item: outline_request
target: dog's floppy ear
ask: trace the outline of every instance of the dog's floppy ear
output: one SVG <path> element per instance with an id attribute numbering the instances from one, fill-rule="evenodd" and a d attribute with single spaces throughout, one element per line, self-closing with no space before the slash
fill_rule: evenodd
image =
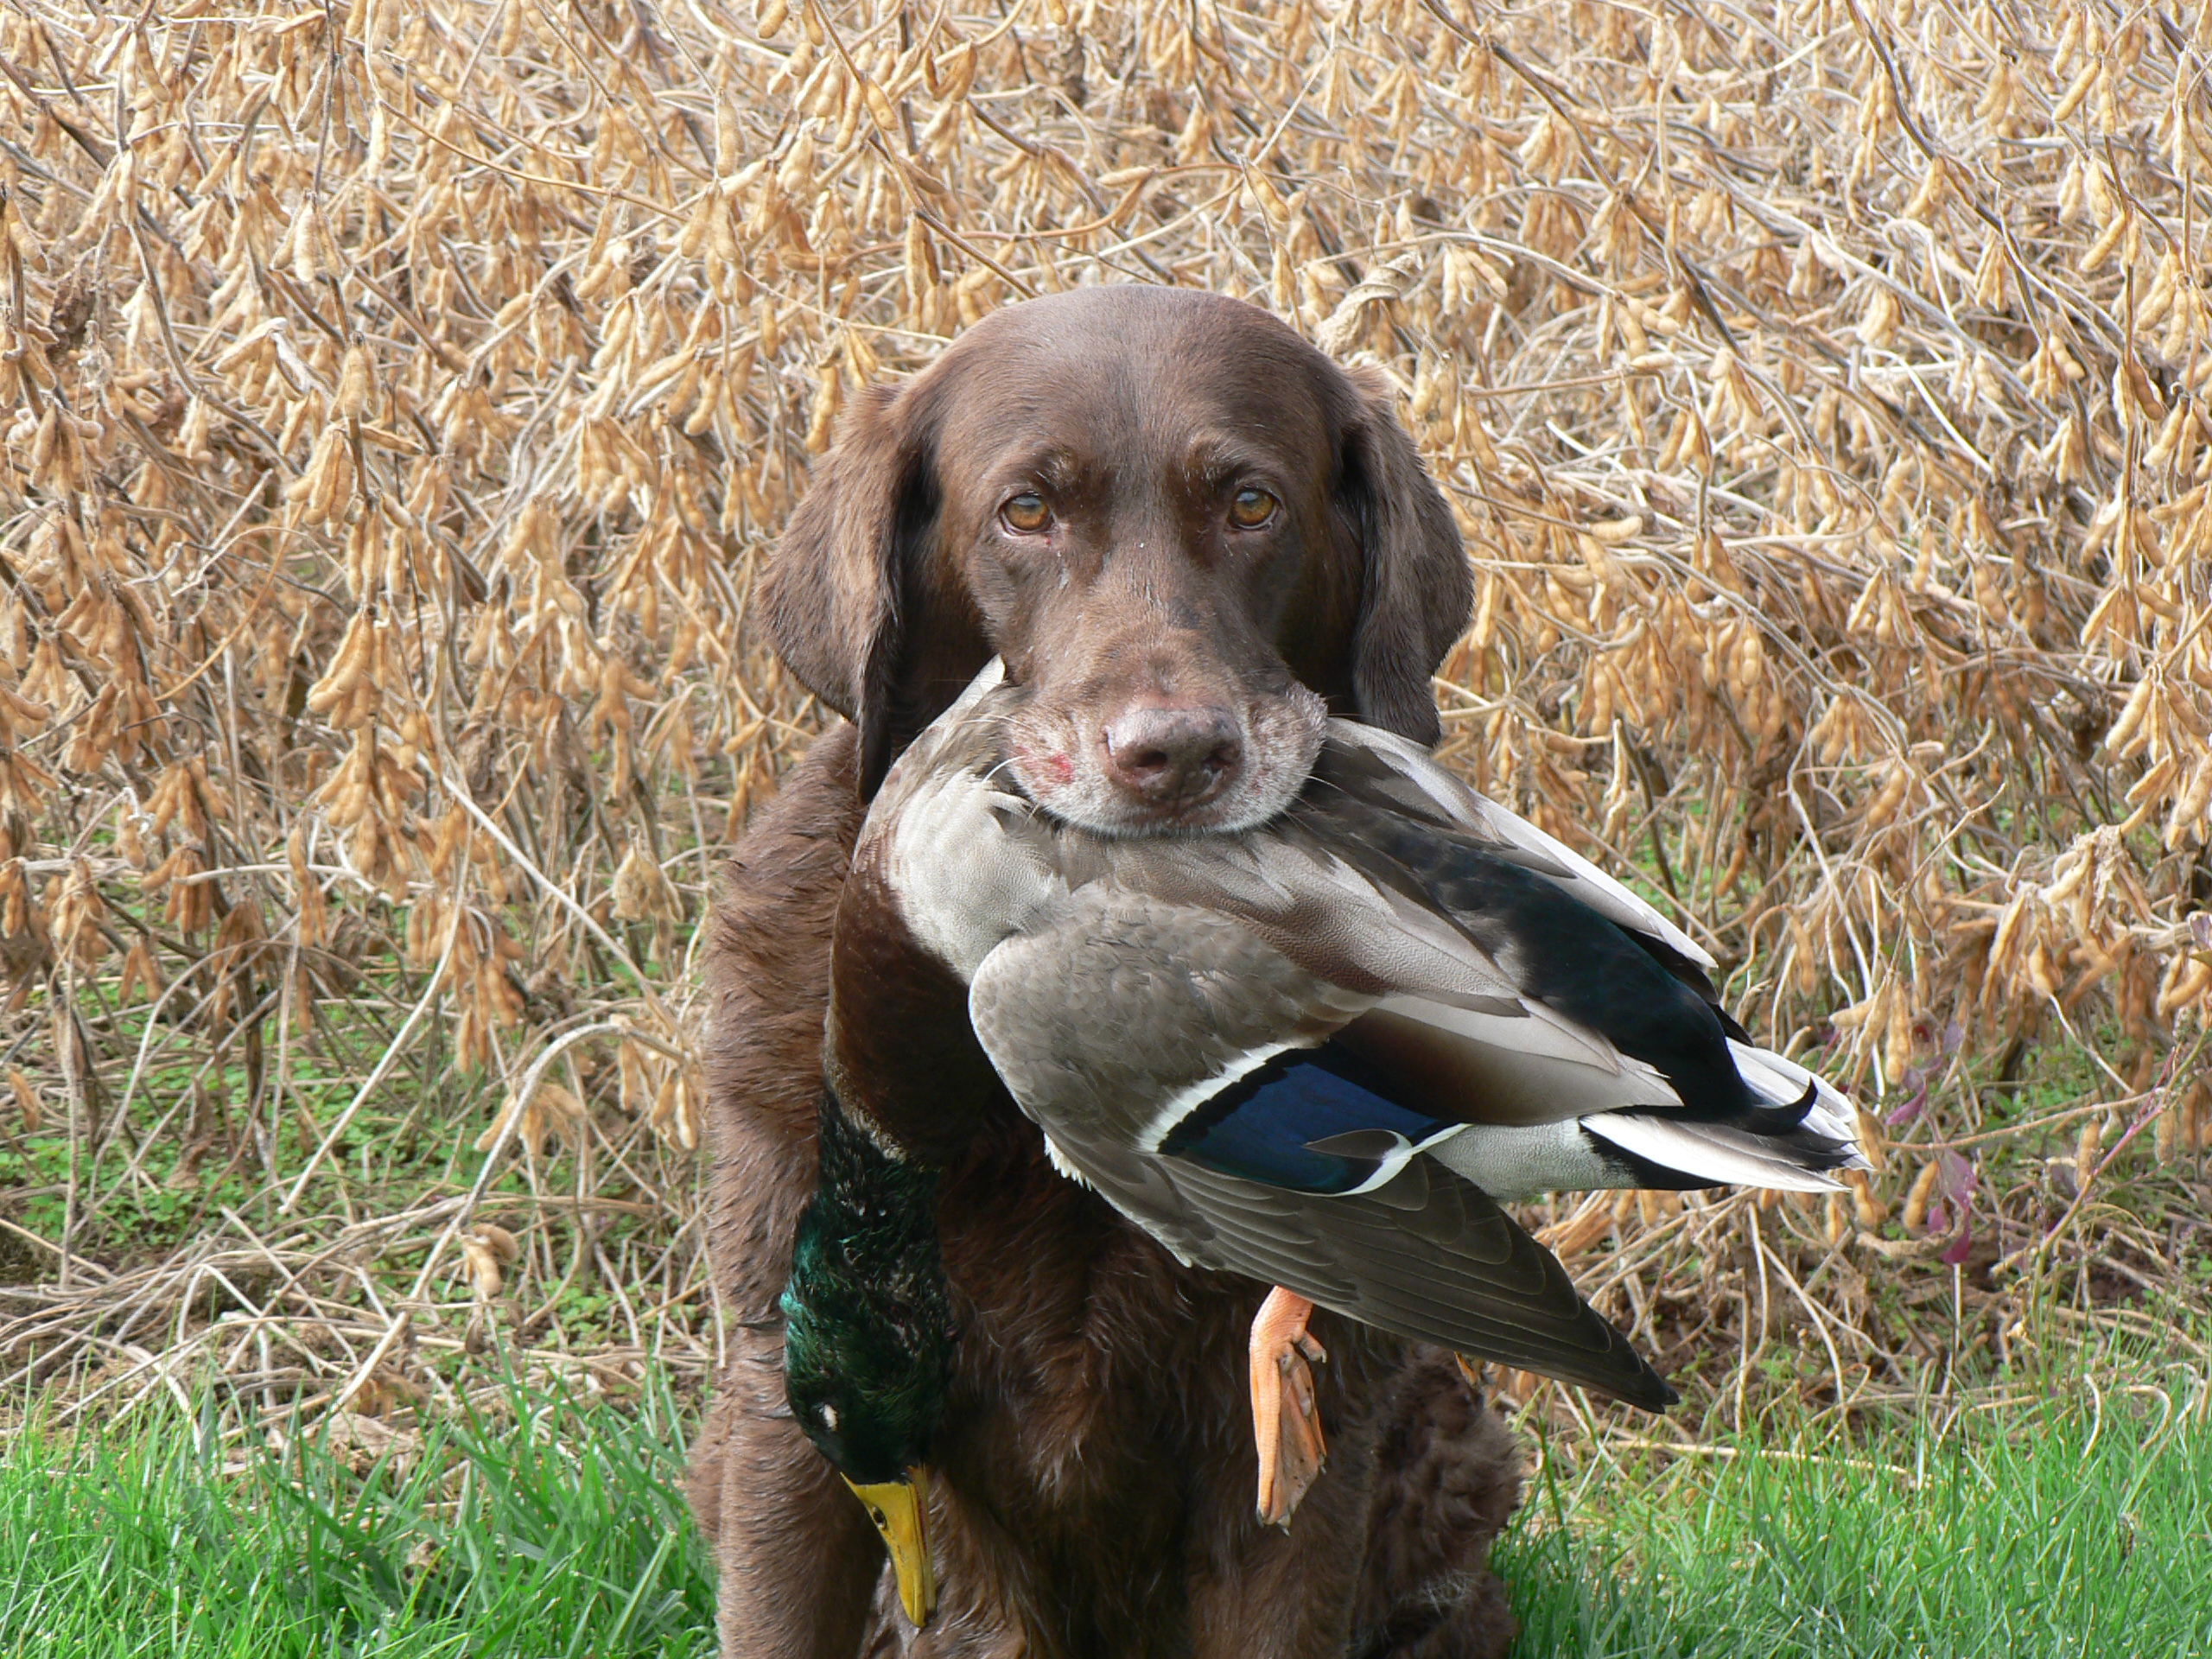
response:
<path id="1" fill-rule="evenodd" d="M 1349 516 L 1358 531 L 1363 557 L 1360 610 L 1353 640 L 1353 691 L 1358 715 L 1367 722 L 1431 746 L 1441 736 L 1430 677 L 1467 626 L 1474 594 L 1471 572 L 1452 513 L 1397 417 L 1395 390 L 1379 371 L 1363 369 L 1350 373 L 1358 401 L 1342 437 L 1341 476 Z"/>
<path id="2" fill-rule="evenodd" d="M 928 457 L 901 422 L 899 388 L 872 386 L 861 393 L 842 417 L 833 448 L 816 464 L 810 488 L 793 512 L 767 568 L 760 598 L 769 633 L 785 665 L 821 700 L 855 722 L 859 733 L 861 793 L 871 798 L 892 761 L 893 709 L 903 646 L 903 604 L 908 542 L 921 531 L 926 505 Z"/>

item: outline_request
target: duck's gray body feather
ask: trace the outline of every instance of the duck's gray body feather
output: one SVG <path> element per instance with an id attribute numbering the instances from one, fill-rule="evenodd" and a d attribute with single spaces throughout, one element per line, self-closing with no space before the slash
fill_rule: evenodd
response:
<path id="1" fill-rule="evenodd" d="M 1658 1403 L 1666 1389 L 1497 1202 L 1540 1191 L 1740 1182 L 1816 1190 L 1857 1159 L 1844 1098 L 1793 1064 L 1750 1045 L 1710 1001 L 1705 952 L 1644 903 L 1556 842 L 1460 785 L 1417 747 L 1370 728 L 1335 721 L 1308 786 L 1281 819 L 1240 835 L 1114 840 L 1071 830 L 1042 815 L 1003 775 L 1003 715 L 1015 694 L 989 671 L 894 766 L 861 836 L 916 938 L 968 982 L 975 1031 L 1016 1101 L 1044 1129 L 1056 1160 L 1187 1261 L 1268 1281 L 1377 1327 Z"/>

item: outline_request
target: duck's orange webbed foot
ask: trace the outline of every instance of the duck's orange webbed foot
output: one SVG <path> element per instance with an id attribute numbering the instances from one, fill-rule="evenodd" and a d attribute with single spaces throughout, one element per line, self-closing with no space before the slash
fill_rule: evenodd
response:
<path id="1" fill-rule="evenodd" d="M 1287 1527 L 1291 1516 L 1325 1464 L 1326 1446 L 1315 1407 L 1311 1363 L 1325 1360 L 1325 1352 L 1306 1328 L 1314 1304 L 1278 1287 L 1264 1300 L 1251 1326 L 1249 1344 L 1250 1390 L 1258 1466 L 1257 1511 L 1263 1524 Z"/>

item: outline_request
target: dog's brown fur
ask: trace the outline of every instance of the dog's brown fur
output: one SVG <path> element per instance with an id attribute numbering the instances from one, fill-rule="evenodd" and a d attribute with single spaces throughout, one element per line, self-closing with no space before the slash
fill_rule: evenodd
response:
<path id="1" fill-rule="evenodd" d="M 1316 1378 L 1332 1461 L 1286 1533 L 1259 1527 L 1243 1377 L 1246 1330 L 1264 1287 L 1187 1269 L 1046 1160 L 1040 1138 L 990 1078 L 959 1019 L 936 1033 L 960 1087 L 939 1216 L 962 1323 L 959 1369 L 939 1456 L 931 1523 L 944 1599 L 929 1629 L 916 1635 L 892 1611 L 881 1548 L 863 1512 L 788 1417 L 774 1314 L 797 1217 L 811 1189 L 832 922 L 868 791 L 886 762 L 995 649 L 1024 662 L 1039 696 L 1084 731 L 1134 697 L 1269 694 L 1291 672 L 1345 710 L 1433 736 L 1425 677 L 1465 615 L 1465 567 L 1442 506 L 1386 410 L 1246 307 L 1189 296 L 1107 301 L 1000 326 L 995 337 L 1033 347 L 1037 327 L 1064 341 L 1104 325 L 1122 353 L 1155 351 L 1179 327 L 1268 343 L 1280 374 L 1255 388 L 1275 417 L 1248 436 L 1290 443 L 1274 475 L 1298 524 L 1266 582 L 1230 571 L 1187 530 L 1125 601 L 1166 601 L 1167 653 L 1033 649 L 1055 626 L 1051 594 L 1010 607 L 949 503 L 995 462 L 949 461 L 941 421 L 957 428 L 961 378 L 1004 367 L 987 324 L 908 387 L 862 407 L 779 550 L 768 606 L 788 661 L 860 723 L 823 738 L 739 848 L 710 927 L 712 1201 L 709 1241 L 734 1346 L 694 1459 L 693 1505 L 719 1560 L 721 1635 L 732 1659 L 849 1659 L 861 1651 L 971 1659 L 1378 1655 L 1461 1659 L 1502 1652 L 1513 1626 L 1485 1554 L 1519 1491 L 1510 1440 L 1468 1395 L 1448 1360 L 1321 1314 L 1313 1328 L 1332 1357 Z M 1122 494 L 1141 493 L 1141 453 L 1122 456 Z M 1142 450 L 1162 429 L 1121 422 L 1118 440 Z M 1103 416 L 1062 429 L 1067 445 L 1117 425 Z"/>
<path id="2" fill-rule="evenodd" d="M 1138 832 L 1211 826 L 1202 817 L 1143 821 L 1114 813 L 1099 775 L 1101 728 L 1134 704 L 1218 706 L 1263 748 L 1271 707 L 1303 684 L 1337 712 L 1432 743 L 1440 730 L 1428 679 L 1466 624 L 1472 580 L 1451 512 L 1397 423 L 1387 381 L 1348 374 L 1277 321 L 1246 303 L 1185 290 L 1135 287 L 1083 290 L 1001 310 L 902 386 L 870 388 L 849 412 L 766 574 L 763 610 L 786 664 L 823 699 L 858 724 L 864 795 L 891 759 L 995 653 L 1040 724 L 1061 728 L 1068 747 L 1024 777 L 1060 817 Z M 1239 531 L 1226 509 L 1246 486 L 1280 504 L 1264 525 Z M 1047 511 L 1048 526 L 1034 535 L 1009 529 L 1003 509 L 1033 494 Z M 1077 798 L 1073 812 L 1045 792 L 1057 757 Z"/>

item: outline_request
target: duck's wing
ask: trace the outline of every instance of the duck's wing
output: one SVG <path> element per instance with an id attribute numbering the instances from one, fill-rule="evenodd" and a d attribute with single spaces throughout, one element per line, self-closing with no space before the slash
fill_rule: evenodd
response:
<path id="1" fill-rule="evenodd" d="M 1732 1041 L 1694 988 L 1548 878 L 1447 831 L 1387 811 L 1358 810 L 1352 825 L 1294 817 L 1248 837 L 1116 843 L 1109 873 L 1058 897 L 1031 922 L 1053 936 L 1003 958 L 1025 963 L 1027 1035 L 1001 1021 L 1007 1042 L 1056 1035 L 1064 1063 L 1101 1081 L 1090 1100 L 1129 1103 L 1107 1133 L 1141 1150 L 1182 1155 L 1249 1179 L 1320 1192 L 1373 1188 L 1422 1151 L 1499 1199 L 1555 1190 L 1746 1184 L 1827 1191 L 1853 1154 L 1840 1117 L 1812 1115 L 1818 1089 L 1802 1069 Z"/>
<path id="2" fill-rule="evenodd" d="M 1151 899 L 1230 919 L 1315 977 L 1373 998 L 1343 1040 L 1447 1117 L 1497 1127 L 1529 1127 L 1615 1111 L 1673 1111 L 1755 1133 L 1786 1132 L 1802 1116 L 1802 1100 L 1772 1101 L 1751 1088 L 1732 1054 L 1730 1032 L 1706 990 L 1584 899 L 1582 891 L 1489 840 L 1329 788 L 1317 784 L 1278 822 L 1243 837 L 1122 842 L 1111 848 L 1114 885 Z"/>
<path id="3" fill-rule="evenodd" d="M 1150 901 L 1102 886 L 1077 890 L 1042 925 L 1002 942 L 973 976 L 969 1007 L 976 1033 L 1017 1102 L 1044 1128 L 1053 1158 L 1185 1260 L 1272 1282 L 1378 1328 L 1601 1389 L 1655 1408 L 1672 1396 L 1623 1337 L 1583 1303 L 1559 1264 L 1468 1179 L 1415 1154 L 1465 1126 L 1403 1102 L 1387 1079 L 1334 1038 L 1373 1007 L 1373 996 L 1312 975 L 1240 922 L 1213 912 Z"/>
<path id="4" fill-rule="evenodd" d="M 1555 841 L 1466 788 L 1417 748 L 1389 734 L 1336 722 L 1307 789 L 1274 834 L 1287 850 L 1303 841 L 1375 890 L 1464 937 L 1467 952 L 1504 969 L 1522 1009 L 1540 1008 L 1620 1060 L 1624 1075 L 1646 1085 L 1634 1100 L 1606 1102 L 1592 1093 L 1555 1095 L 1621 1151 L 1655 1167 L 1719 1180 L 1815 1188 L 1834 1185 L 1828 1170 L 1858 1164 L 1849 1101 L 1806 1069 L 1756 1046 L 1722 1006 L 1706 971 L 1711 958 L 1650 906 Z M 1363 1027 L 1393 1024 L 1402 1065 L 1423 1066 L 1443 1076 L 1512 1038 L 1444 988 L 1414 982 Z M 1632 1119 L 1614 1135 L 1610 1113 Z M 1483 1121 L 1516 1121 L 1493 1110 Z"/>
<path id="5" fill-rule="evenodd" d="M 1341 719 L 1332 721 L 1308 794 L 1324 802 L 1330 797 L 1396 813 L 1450 831 L 1543 876 L 1592 911 L 1606 918 L 1674 968 L 1692 969 L 1700 984 L 1716 964 L 1712 956 L 1660 912 L 1571 848 L 1476 791 L 1439 764 L 1427 750 L 1392 733 Z"/>
<path id="6" fill-rule="evenodd" d="M 1048 1139 L 1058 1166 L 1094 1189 L 1184 1261 L 1283 1287 L 1338 1313 L 1399 1336 L 1599 1389 L 1651 1411 L 1673 1403 L 1676 1396 L 1632 1344 L 1580 1298 L 1559 1261 L 1470 1181 L 1417 1160 L 1375 1192 L 1328 1198 L 1243 1180 L 1185 1160 L 1149 1158 L 1113 1145 L 1070 1137 Z"/>

